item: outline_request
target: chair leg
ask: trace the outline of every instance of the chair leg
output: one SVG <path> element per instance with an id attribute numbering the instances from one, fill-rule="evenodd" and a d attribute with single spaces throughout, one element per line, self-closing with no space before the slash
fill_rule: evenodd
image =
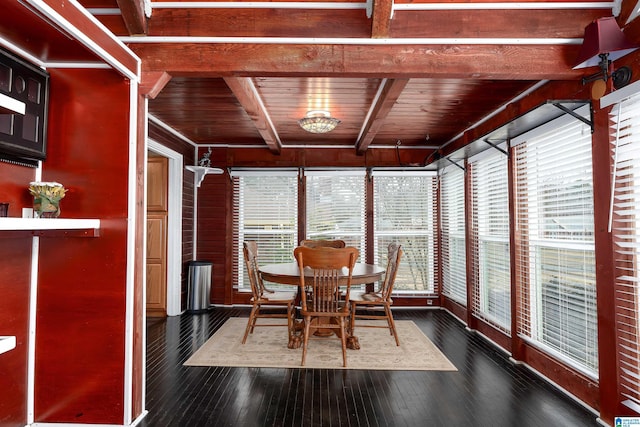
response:
<path id="1" fill-rule="evenodd" d="M 301 366 L 304 366 L 306 357 L 308 341 L 309 341 L 310 327 L 311 320 L 309 316 L 305 316 L 304 319 L 305 324 L 304 327 L 303 348 Z"/>
<path id="2" fill-rule="evenodd" d="M 398 335 L 396 331 L 395 324 L 391 310 L 389 306 L 385 304 L 385 311 L 387 318 L 390 330 L 392 335 L 394 336 L 396 343 L 397 346 L 400 346 Z"/>
<path id="3" fill-rule="evenodd" d="M 256 321 L 256 317 L 258 309 L 258 305 L 253 305 L 249 318 L 244 336 L 241 344 L 245 344 L 247 338 L 249 334 L 249 333 L 253 333 L 254 326 Z"/>
<path id="4" fill-rule="evenodd" d="M 290 302 L 287 306 L 287 322 L 289 334 L 289 337 L 290 341 L 293 336 L 294 332 L 293 327 L 293 314 L 294 316 L 293 310 L 293 306 Z"/>
<path id="5" fill-rule="evenodd" d="M 343 367 L 347 367 L 346 343 L 345 317 L 341 317 L 340 316 L 339 320 L 341 331 L 341 340 L 343 359 Z"/>
<path id="6" fill-rule="evenodd" d="M 351 309 L 349 325 L 350 331 L 350 335 L 355 335 L 354 331 L 355 331 L 356 310 L 357 306 L 355 302 L 351 302 Z"/>

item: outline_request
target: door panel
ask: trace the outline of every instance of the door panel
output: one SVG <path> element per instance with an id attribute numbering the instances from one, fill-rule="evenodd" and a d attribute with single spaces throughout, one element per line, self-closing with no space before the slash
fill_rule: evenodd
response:
<path id="1" fill-rule="evenodd" d="M 147 257 L 146 271 L 147 273 L 146 286 L 147 317 L 165 317 L 167 312 L 167 229 L 168 213 L 167 209 L 168 191 L 168 159 L 161 157 L 149 157 L 147 168 Z"/>

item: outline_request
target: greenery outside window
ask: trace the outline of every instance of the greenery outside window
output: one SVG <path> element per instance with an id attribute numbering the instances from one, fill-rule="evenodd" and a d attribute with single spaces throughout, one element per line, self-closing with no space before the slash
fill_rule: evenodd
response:
<path id="1" fill-rule="evenodd" d="M 359 262 L 365 262 L 365 174 L 365 170 L 337 170 L 333 171 L 305 170 L 306 184 L 306 239 L 326 239 L 331 240 L 340 239 L 345 241 L 347 245 L 358 248 L 360 252 Z"/>
<path id="2" fill-rule="evenodd" d="M 513 140 L 515 177 L 517 255 L 516 276 L 519 298 L 518 334 L 568 364 L 593 377 L 597 377 L 598 364 L 593 205 L 593 193 L 591 151 L 591 131 L 589 126 L 571 116 L 566 115 Z"/>
<path id="3" fill-rule="evenodd" d="M 255 240 L 258 245 L 258 261 L 260 265 L 275 263 L 293 262 L 293 250 L 298 244 L 297 228 L 298 224 L 298 171 L 232 171 L 232 175 L 234 191 L 234 251 L 236 255 L 234 265 L 234 276 L 239 290 L 250 290 L 250 285 L 246 275 L 242 246 L 244 240 Z M 271 288 L 277 287 L 277 284 L 269 284 Z"/>
<path id="4" fill-rule="evenodd" d="M 444 169 L 440 177 L 441 189 L 440 199 L 441 203 L 442 281 L 442 293 L 452 299 L 465 306 L 467 305 L 466 263 L 465 230 L 465 193 L 464 189 L 465 173 L 461 168 L 453 165 Z"/>
<path id="5" fill-rule="evenodd" d="M 436 175 L 431 172 L 409 172 L 373 171 L 374 203 L 374 257 L 378 265 L 387 265 L 387 247 L 392 242 L 397 242 L 402 245 L 404 252 L 394 286 L 394 293 L 435 293 L 435 251 L 437 246 L 435 240 L 435 225 Z"/>
<path id="6" fill-rule="evenodd" d="M 473 311 L 476 316 L 485 320 L 507 333 L 511 331 L 511 286 L 509 228 L 508 165 L 508 158 L 506 154 L 496 149 L 490 149 L 470 160 L 472 195 L 472 207 L 471 211 L 473 227 L 472 231 L 473 251 L 477 259 L 473 267 Z"/>

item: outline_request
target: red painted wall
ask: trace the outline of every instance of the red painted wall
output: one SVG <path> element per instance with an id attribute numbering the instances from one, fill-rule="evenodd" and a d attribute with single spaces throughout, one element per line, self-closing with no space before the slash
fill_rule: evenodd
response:
<path id="1" fill-rule="evenodd" d="M 127 218 L 129 139 L 129 113 L 123 106 L 129 105 L 129 87 L 127 81 L 112 70 L 50 70 L 51 76 L 48 155 L 43 167 L 42 180 L 62 182 L 69 190 L 61 204 L 62 216 L 74 218 L 98 218 L 102 220 L 100 238 L 40 238 L 40 248 L 37 318 L 36 323 L 35 422 L 111 423 L 120 425 L 123 421 Z"/>
<path id="2" fill-rule="evenodd" d="M 29 290 L 31 259 L 31 238 L 8 238 L 0 234 L 0 336 L 16 336 L 16 348 L 6 353 L 0 355 L 0 426 L 24 426 L 26 422 L 27 365 L 28 351 Z M 10 202 L 9 216 L 16 217 L 21 215 L 21 208 L 31 206 L 31 200 L 24 184 L 33 180 L 34 169 L 9 164 L 0 162 L 0 202 Z"/>

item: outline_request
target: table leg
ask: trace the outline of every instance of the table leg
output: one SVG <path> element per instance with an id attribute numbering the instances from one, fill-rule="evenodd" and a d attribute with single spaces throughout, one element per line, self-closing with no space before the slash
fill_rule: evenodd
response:
<path id="1" fill-rule="evenodd" d="M 296 349 L 301 347 L 302 343 L 302 336 L 304 329 L 304 321 L 295 319 L 293 321 L 293 330 L 290 331 L 289 336 L 288 349 Z"/>

